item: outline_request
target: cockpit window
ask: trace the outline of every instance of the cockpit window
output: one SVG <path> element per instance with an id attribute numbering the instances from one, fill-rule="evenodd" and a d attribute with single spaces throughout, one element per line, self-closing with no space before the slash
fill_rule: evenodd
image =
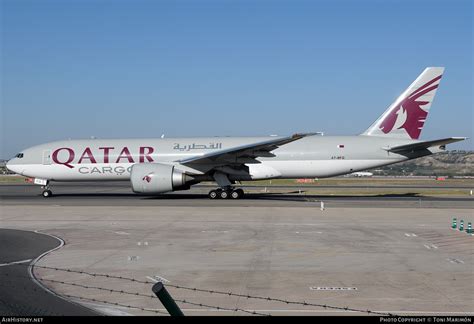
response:
<path id="1" fill-rule="evenodd" d="M 19 153 L 14 157 L 19 158 L 23 158 L 24 154 L 23 153 Z"/>

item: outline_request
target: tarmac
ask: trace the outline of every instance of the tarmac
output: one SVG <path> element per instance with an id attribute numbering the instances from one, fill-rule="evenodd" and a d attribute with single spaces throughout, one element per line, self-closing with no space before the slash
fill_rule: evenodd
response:
<path id="1" fill-rule="evenodd" d="M 61 241 L 51 236 L 33 232 L 7 229 L 0 229 L 0 286 L 2 292 L 0 296 L 0 314 L 4 316 L 62 316 L 66 315 L 85 316 L 101 315 L 97 312 L 58 296 L 44 289 L 30 270 L 42 255 L 62 245 Z"/>
<path id="2" fill-rule="evenodd" d="M 2 205 L 14 205 L 85 206 L 166 206 L 210 207 L 315 207 L 320 206 L 322 201 L 328 207 L 361 208 L 388 208 L 461 208 L 474 209 L 474 196 L 458 196 L 454 195 L 446 196 L 425 196 L 418 193 L 417 188 L 407 187 L 404 194 L 378 194 L 378 188 L 374 188 L 368 193 L 356 195 L 340 194 L 307 194 L 308 187 L 294 187 L 290 190 L 278 187 L 258 188 L 254 186 L 242 186 L 246 193 L 244 199 L 236 200 L 229 199 L 223 200 L 211 200 L 207 198 L 207 193 L 212 187 L 204 185 L 198 186 L 186 191 L 180 191 L 159 195 L 138 195 L 132 192 L 129 182 L 90 182 L 88 183 L 54 183 L 52 188 L 54 196 L 52 199 L 44 199 L 40 196 L 41 190 L 38 186 L 27 184 L 8 184 L 0 185 L 0 200 Z M 335 188 L 334 193 L 339 192 Z"/>
<path id="3" fill-rule="evenodd" d="M 474 222 L 473 199 L 468 197 L 365 196 L 329 197 L 282 194 L 252 193 L 242 200 L 209 200 L 204 196 L 209 188 L 199 188 L 194 191 L 154 197 L 132 195 L 128 188 L 118 185 L 86 187 L 71 185 L 53 187 L 56 196 L 46 199 L 39 196 L 39 188 L 27 185 L 0 185 L 1 202 L 0 225 L 6 229 L 37 231 L 64 239 L 65 245 L 41 258 L 32 270 L 41 284 L 57 294 L 89 308 L 106 315 L 162 315 L 167 312 L 151 290 L 152 284 L 161 280 L 186 315 L 249 315 L 247 311 L 273 315 L 355 315 L 370 311 L 400 315 L 474 315 L 474 237 L 451 227 L 453 216 L 466 223 Z M 232 293 L 227 295 L 176 287 L 186 287 Z M 7 249 L 15 256 L 20 244 Z M 270 301 L 251 297 L 268 297 L 283 301 Z M 38 243 L 38 250 L 50 248 Z"/>

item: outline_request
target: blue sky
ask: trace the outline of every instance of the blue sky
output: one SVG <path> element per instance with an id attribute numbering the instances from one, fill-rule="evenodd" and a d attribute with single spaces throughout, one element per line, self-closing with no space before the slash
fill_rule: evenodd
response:
<path id="1" fill-rule="evenodd" d="M 327 1 L 228 1 L 71 0 L 67 1 L 27 0 L 1 0 L 1 143 L 0 158 L 7 158 L 26 147 L 48 141 L 69 138 L 159 137 L 163 132 L 167 136 L 262 135 L 277 134 L 282 135 L 305 131 L 323 131 L 328 135 L 352 135 L 364 131 L 426 66 L 446 66 L 446 71 L 421 138 L 428 139 L 456 136 L 473 137 L 472 23 L 473 9 L 471 0 Z M 453 149 L 473 149 L 473 140 L 449 146 Z"/>

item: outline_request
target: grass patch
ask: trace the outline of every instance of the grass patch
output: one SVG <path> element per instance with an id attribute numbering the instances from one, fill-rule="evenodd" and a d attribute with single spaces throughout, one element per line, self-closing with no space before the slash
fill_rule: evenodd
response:
<path id="1" fill-rule="evenodd" d="M 0 175 L 0 182 L 1 184 L 16 183 L 25 183 L 26 178 L 22 176 L 16 175 Z"/>
<path id="2" fill-rule="evenodd" d="M 243 181 L 242 185 L 266 186 L 270 187 L 273 186 L 286 186 L 309 187 L 317 188 L 317 187 L 345 185 L 365 187 L 376 186 L 381 186 L 385 185 L 390 186 L 431 186 L 435 187 L 452 186 L 472 186 L 474 189 L 474 179 L 447 179 L 443 181 L 438 181 L 433 178 L 418 179 L 406 178 L 329 178 L 327 179 L 321 179 L 308 183 L 300 183 L 293 179 L 277 179 L 269 180 L 247 181 Z"/>
<path id="3" fill-rule="evenodd" d="M 372 188 L 363 188 L 359 189 L 349 188 L 337 188 L 333 189 L 327 188 L 306 188 L 284 189 L 286 190 L 275 188 L 267 187 L 266 191 L 263 189 L 247 189 L 246 192 L 255 193 L 293 194 L 298 195 L 319 196 L 317 195 L 326 196 L 378 196 L 382 195 L 405 196 L 409 195 L 412 196 L 465 196 L 463 197 L 470 196 L 470 190 L 466 189 L 447 189 L 443 188 L 432 190 L 433 189 L 404 188 L 396 189 L 390 188 L 386 189 Z"/>

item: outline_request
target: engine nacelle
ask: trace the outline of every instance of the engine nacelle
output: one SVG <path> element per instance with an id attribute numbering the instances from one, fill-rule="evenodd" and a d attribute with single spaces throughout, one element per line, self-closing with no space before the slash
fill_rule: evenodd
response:
<path id="1" fill-rule="evenodd" d="M 137 193 L 163 193 L 172 191 L 186 185 L 186 181 L 193 179 L 181 171 L 175 169 L 173 165 L 162 164 L 158 163 L 143 163 L 139 164 L 134 164 L 131 169 L 131 180 L 132 190 Z"/>

